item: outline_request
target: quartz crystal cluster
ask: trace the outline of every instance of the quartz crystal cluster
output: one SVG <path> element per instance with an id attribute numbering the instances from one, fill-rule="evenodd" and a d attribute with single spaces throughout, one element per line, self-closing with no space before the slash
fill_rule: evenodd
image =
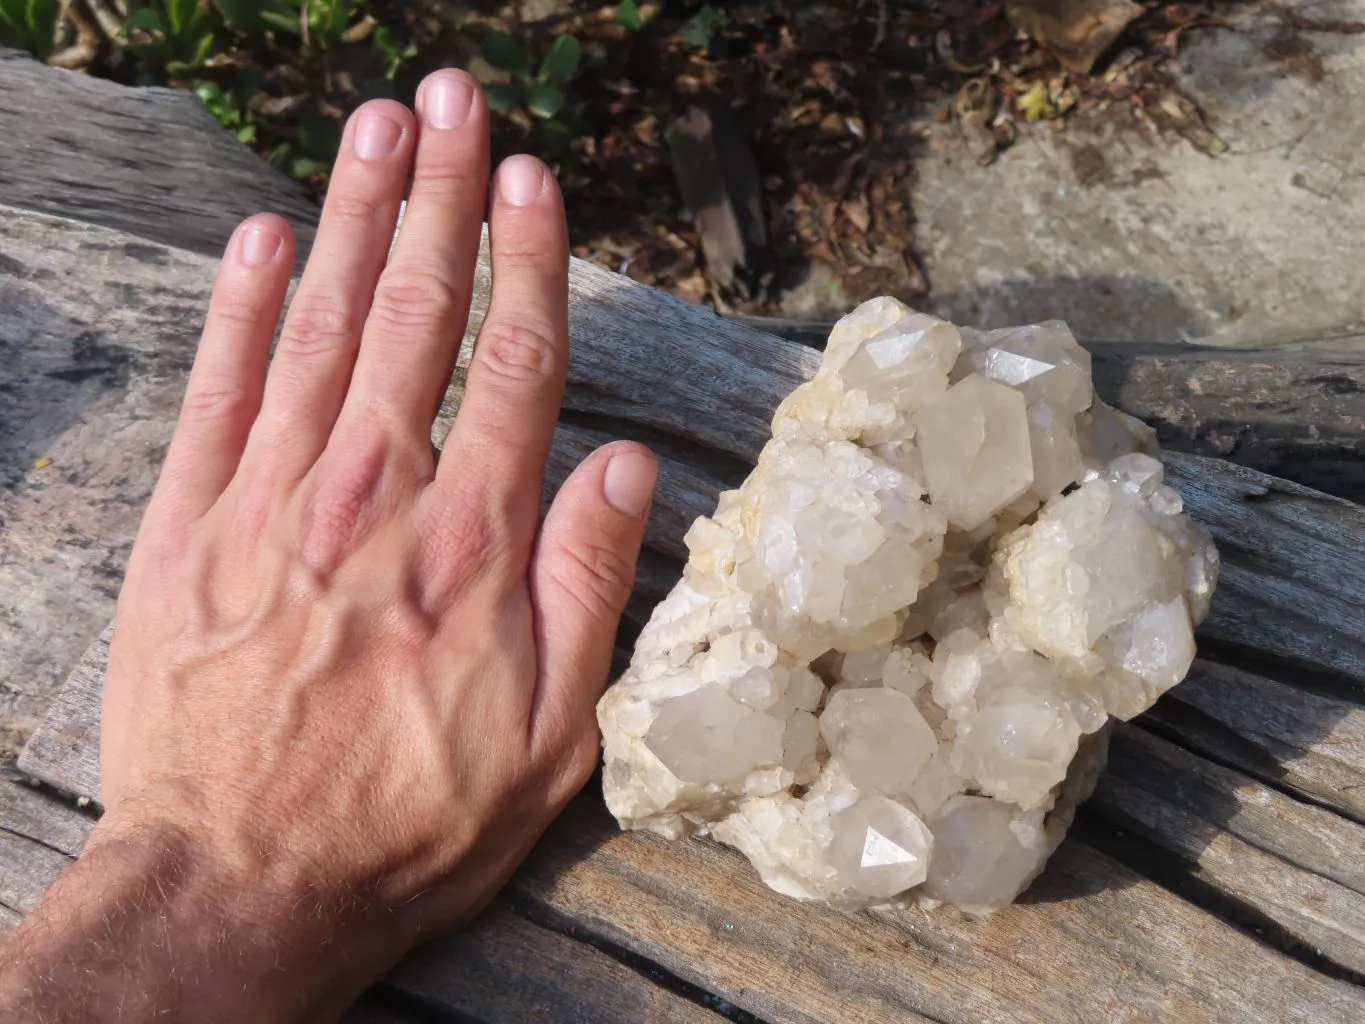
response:
<path id="1" fill-rule="evenodd" d="M 743 487 L 721 495 L 716 513 L 691 526 L 685 575 L 644 627 L 628 670 L 600 701 L 606 803 L 622 825 L 674 837 L 705 832 L 742 850 L 772 889 L 849 908 L 912 899 L 986 910 L 1009 903 L 1041 869 L 1103 765 L 1109 717 L 1130 718 L 1183 678 L 1194 654 L 1193 627 L 1207 614 L 1218 556 L 1207 534 L 1182 515 L 1180 498 L 1164 483 L 1151 431 L 1094 397 L 1089 356 L 1061 322 L 984 332 L 961 329 L 884 297 L 867 302 L 834 326 L 818 376 L 795 390 L 774 415 L 773 436 Z"/>

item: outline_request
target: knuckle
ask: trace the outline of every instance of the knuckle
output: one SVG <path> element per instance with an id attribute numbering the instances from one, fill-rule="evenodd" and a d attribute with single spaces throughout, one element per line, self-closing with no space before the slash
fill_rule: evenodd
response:
<path id="1" fill-rule="evenodd" d="M 428 196 L 439 199 L 457 195 L 471 194 L 485 187 L 483 176 L 467 161 L 456 158 L 419 161 L 414 173 L 409 198 L 418 199 Z"/>
<path id="2" fill-rule="evenodd" d="M 366 191 L 354 188 L 348 188 L 328 193 L 325 204 L 325 211 L 332 219 L 359 226 L 367 225 L 378 217 L 380 212 L 380 204 L 377 198 Z"/>
<path id="3" fill-rule="evenodd" d="M 492 525 L 486 517 L 470 510 L 456 508 L 436 517 L 432 527 L 432 537 L 435 547 L 439 550 L 442 563 L 465 570 L 476 561 L 486 559 L 490 551 L 496 547 L 497 541 Z"/>
<path id="4" fill-rule="evenodd" d="M 201 422 L 237 419 L 247 411 L 251 401 L 249 393 L 239 382 L 223 379 L 211 379 L 196 382 L 187 390 L 182 409 L 182 416 Z"/>
<path id="5" fill-rule="evenodd" d="M 564 547 L 564 560 L 556 579 L 558 587 L 594 617 L 619 616 L 629 598 L 634 582 L 633 565 L 610 543 L 604 538 Z"/>
<path id="6" fill-rule="evenodd" d="M 485 324 L 477 342 L 475 352 L 476 358 L 489 374 L 496 379 L 512 383 L 526 383 L 538 381 L 556 374 L 562 357 L 559 346 L 553 341 L 550 332 L 519 324 L 499 321 Z"/>
<path id="7" fill-rule="evenodd" d="M 371 321 L 400 334 L 415 332 L 431 333 L 442 331 L 459 313 L 459 300 L 455 287 L 438 275 L 413 268 L 397 268 L 386 272 L 381 279 L 370 313 Z"/>
<path id="8" fill-rule="evenodd" d="M 302 295 L 294 300 L 281 335 L 280 350 L 290 355 L 305 358 L 329 355 L 353 346 L 357 331 L 357 323 L 353 309 L 347 301 L 327 297 Z"/>
<path id="9" fill-rule="evenodd" d="M 526 235 L 506 237 L 499 236 L 494 244 L 493 259 L 498 269 L 504 273 L 524 271 L 540 271 L 556 265 L 546 245 L 527 233 Z"/>
<path id="10" fill-rule="evenodd" d="M 225 328 L 235 334 L 248 330 L 256 330 L 267 313 L 262 302 L 255 295 L 238 293 L 234 290 L 214 297 L 211 307 L 211 320 L 216 327 Z"/>
<path id="11" fill-rule="evenodd" d="M 311 562 L 324 568 L 335 566 L 363 532 L 377 504 L 378 491 L 384 475 L 385 455 L 379 447 L 358 453 L 335 471 L 328 474 L 317 486 L 308 503 L 304 527 L 303 550 Z"/>

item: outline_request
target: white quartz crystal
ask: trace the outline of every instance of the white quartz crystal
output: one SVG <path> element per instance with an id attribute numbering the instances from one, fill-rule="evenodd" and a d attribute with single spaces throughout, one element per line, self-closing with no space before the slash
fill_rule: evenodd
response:
<path id="1" fill-rule="evenodd" d="M 914 899 L 984 911 L 1009 903 L 1041 870 L 1103 766 L 1109 719 L 1135 716 L 1184 676 L 1194 655 L 1193 627 L 1207 614 L 1219 561 L 1208 535 L 1183 515 L 1179 496 L 1164 484 L 1151 430 L 1093 396 L 1089 356 L 1060 321 L 989 332 L 967 331 L 882 297 L 866 303 L 835 325 L 818 376 L 793 392 L 774 415 L 774 435 L 747 481 L 689 529 L 686 573 L 640 635 L 630 668 L 600 701 L 606 801 L 622 825 L 674 837 L 705 832 L 742 850 L 774 890 L 847 908 Z"/>

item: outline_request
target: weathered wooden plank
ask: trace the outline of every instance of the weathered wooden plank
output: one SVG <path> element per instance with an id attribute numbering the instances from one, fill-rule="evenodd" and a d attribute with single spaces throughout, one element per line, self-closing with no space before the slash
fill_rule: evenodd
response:
<path id="1" fill-rule="evenodd" d="M 1095 384 L 1100 396 L 1154 426 L 1164 449 L 1224 458 L 1355 502 L 1365 502 L 1365 352 L 1361 347 L 1278 347 L 1234 349 L 1179 344 L 1145 345 L 1081 339 L 1092 355 Z M 761 317 L 735 317 L 739 323 L 813 347 L 823 347 L 830 325 Z"/>
<path id="2" fill-rule="evenodd" d="M 1197 456 L 1167 453 L 1168 480 L 1182 496 L 1189 515 L 1212 531 L 1223 559 L 1212 611 L 1200 636 L 1239 645 L 1253 651 L 1337 672 L 1365 685 L 1365 515 L 1365 507 L 1242 467 Z"/>
<path id="3" fill-rule="evenodd" d="M 94 826 L 94 818 L 19 779 L 0 777 L 0 829 L 20 835 L 73 858 L 80 854 Z"/>
<path id="4" fill-rule="evenodd" d="M 486 1024 L 511 1024 L 539 1020 L 578 1024 L 719 1024 L 716 1014 L 642 977 L 639 973 L 587 944 L 533 924 L 495 904 L 462 932 L 418 950 L 387 976 L 384 983 L 433 1009 L 447 1009 Z"/>
<path id="5" fill-rule="evenodd" d="M 264 209 L 282 213 L 295 225 L 303 253 L 307 253 L 319 212 L 292 182 L 231 137 L 189 92 L 157 88 L 133 89 L 104 80 L 44 66 L 15 51 L 0 49 L 0 139 L 0 196 L 11 205 L 120 229 L 134 236 L 209 255 L 218 253 L 240 219 Z"/>
<path id="6" fill-rule="evenodd" d="M 1190 346 L 1135 346 L 1123 343 L 1086 343 L 1092 354 L 1096 387 L 1101 396 L 1154 426 L 1164 449 L 1218 457 L 1357 502 L 1365 500 L 1365 349 L 1287 349 L 1235 350 Z"/>
<path id="7" fill-rule="evenodd" d="M 980 920 L 950 909 L 843 914 L 811 905 L 796 911 L 790 901 L 767 890 L 738 855 L 704 839 L 670 844 L 649 834 L 620 832 L 597 802 L 580 799 L 564 816 L 511 884 L 513 892 L 767 1019 L 802 1022 L 931 1020 L 1013 1022 L 1171 1021 L 1337 1021 L 1365 1014 L 1365 992 L 1287 959 L 1096 851 L 1067 841 L 1023 903 Z"/>
<path id="8" fill-rule="evenodd" d="M 1107 774 L 1137 784 L 1236 837 L 1287 862 L 1365 895 L 1365 825 L 1321 807 L 1305 804 L 1272 787 L 1260 783 L 1239 771 L 1216 764 L 1133 723 L 1117 723 L 1112 734 Z"/>
<path id="9" fill-rule="evenodd" d="M 1248 671 L 1198 658 L 1187 679 L 1144 715 L 1143 721 L 1161 733 L 1274 786 L 1294 790 L 1365 823 L 1365 709 L 1354 701 L 1315 692 Z"/>
<path id="10" fill-rule="evenodd" d="M 82 848 L 94 824 L 91 819 L 14 778 L 0 778 L 0 906 L 21 917 L 31 911 L 51 884 L 73 861 Z"/>
<path id="11" fill-rule="evenodd" d="M 20 915 L 25 915 L 32 911 L 48 888 L 72 862 L 72 858 L 18 833 L 0 829 L 0 907 Z"/>
<path id="12" fill-rule="evenodd" d="M 1306 807 L 1231 770 L 1222 768 L 1133 726 L 1120 723 L 1111 738 L 1109 766 L 1089 803 L 1107 818 L 1150 839 L 1190 863 L 1195 876 L 1253 908 L 1331 960 L 1357 972 L 1365 969 L 1365 827 L 1321 809 Z"/>
<path id="13" fill-rule="evenodd" d="M 113 628 L 111 622 L 91 645 L 53 701 L 52 705 L 18 758 L 18 768 L 63 790 L 99 800 L 99 736 L 100 702 Z"/>

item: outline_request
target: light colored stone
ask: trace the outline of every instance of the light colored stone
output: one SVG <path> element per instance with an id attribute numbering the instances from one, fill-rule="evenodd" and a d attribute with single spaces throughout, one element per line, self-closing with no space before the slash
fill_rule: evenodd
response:
<path id="1" fill-rule="evenodd" d="M 953 526 L 966 531 L 974 530 L 1029 489 L 1034 478 L 1025 400 L 1020 392 L 977 374 L 970 374 L 919 411 L 916 422 L 931 503 L 942 511 Z"/>
<path id="2" fill-rule="evenodd" d="M 936 847 L 922 892 L 924 898 L 955 903 L 965 908 L 983 910 L 994 909 L 1006 905 L 1040 869 L 1048 853 L 1046 838 L 1040 827 L 1041 820 L 1022 816 L 1009 804 L 981 797 L 958 796 L 945 804 L 930 824 Z"/>
<path id="3" fill-rule="evenodd" d="M 1103 765 L 1110 717 L 1130 718 L 1182 678 L 1194 654 L 1193 627 L 1207 613 L 1219 563 L 1208 536 L 1184 517 L 1179 497 L 1164 484 L 1149 430 L 1093 398 L 1086 355 L 1058 322 L 992 333 L 962 331 L 879 298 L 837 324 L 819 374 L 788 397 L 774 417 L 774 434 L 749 479 L 688 531 L 685 577 L 657 608 L 639 638 L 631 666 L 598 704 L 605 749 L 604 793 L 621 825 L 676 837 L 700 831 L 739 848 L 777 892 L 845 908 L 916 898 L 984 911 L 1007 904 L 1041 869 Z"/>
<path id="4" fill-rule="evenodd" d="M 820 733 L 831 753 L 841 761 L 853 782 L 861 791 L 889 795 L 906 793 L 925 764 L 937 749 L 937 738 L 916 707 L 912 698 L 899 691 L 878 686 L 874 688 L 851 689 L 831 695 L 819 720 Z"/>
<path id="5" fill-rule="evenodd" d="M 834 835 L 830 852 L 830 859 L 841 879 L 848 887 L 868 898 L 888 899 L 923 882 L 928 873 L 933 842 L 933 837 L 922 821 L 906 807 L 884 797 L 869 794 L 833 816 L 829 824 Z"/>

